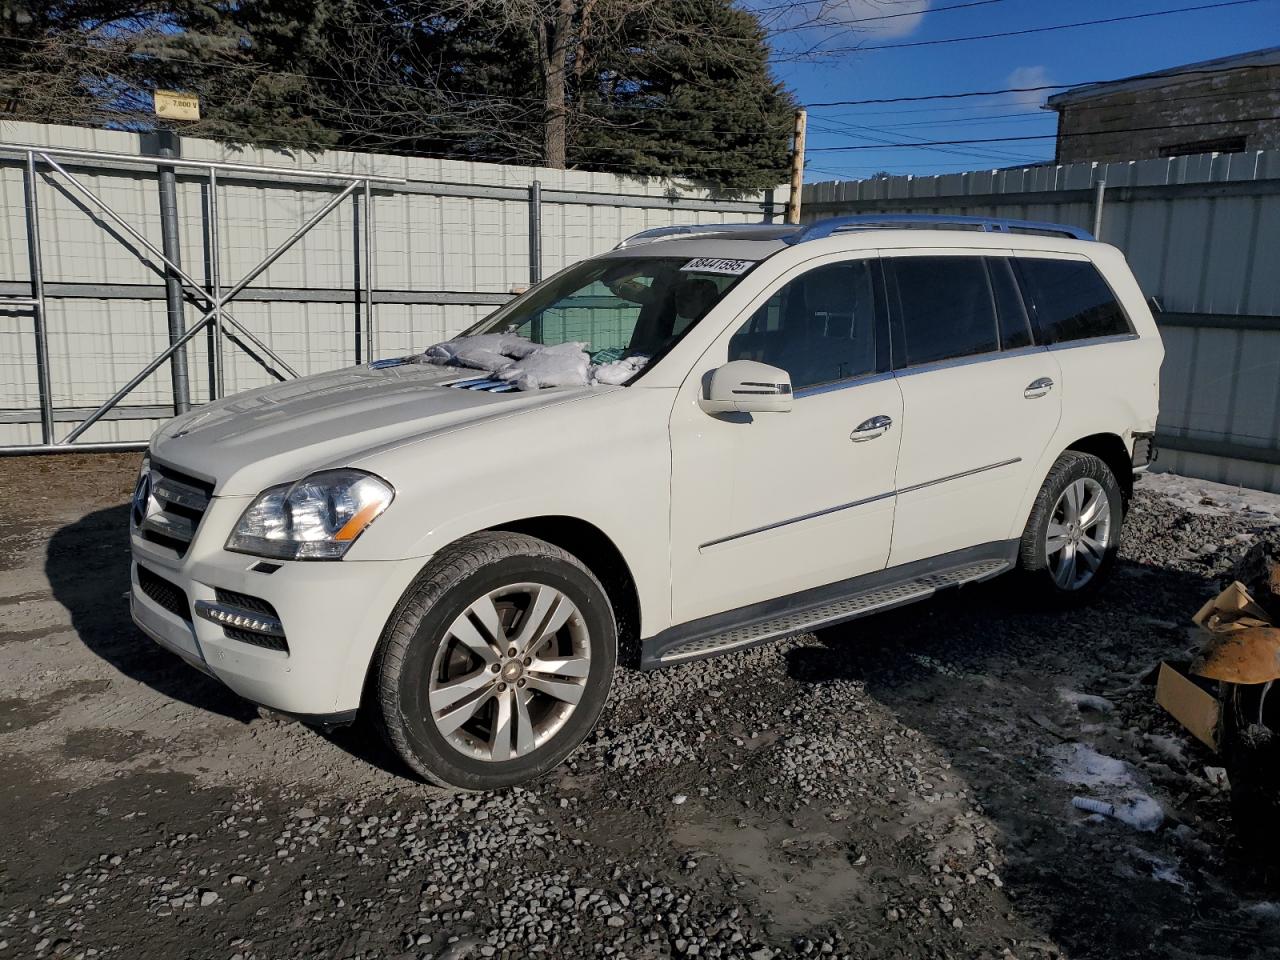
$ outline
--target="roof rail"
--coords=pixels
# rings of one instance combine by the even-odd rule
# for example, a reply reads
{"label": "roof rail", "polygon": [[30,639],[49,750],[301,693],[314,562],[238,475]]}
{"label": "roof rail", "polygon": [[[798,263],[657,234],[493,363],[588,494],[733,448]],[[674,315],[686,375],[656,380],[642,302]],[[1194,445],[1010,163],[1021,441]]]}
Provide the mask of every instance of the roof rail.
{"label": "roof rail", "polygon": [[799,232],[802,228],[794,225],[761,223],[720,223],[716,224],[692,224],[658,227],[645,230],[628,237],[616,245],[615,249],[622,249],[656,241],[680,237],[687,238],[724,233],[740,233],[747,237],[756,234],[768,237],[780,237],[793,232]]}
{"label": "roof rail", "polygon": [[829,237],[840,233],[874,229],[906,229],[955,228],[988,232],[1044,235],[1091,241],[1095,239],[1088,231],[1069,225],[1053,223],[997,218],[943,215],[892,215],[868,214],[825,219],[813,222],[793,237],[786,239],[790,243],[797,243]]}

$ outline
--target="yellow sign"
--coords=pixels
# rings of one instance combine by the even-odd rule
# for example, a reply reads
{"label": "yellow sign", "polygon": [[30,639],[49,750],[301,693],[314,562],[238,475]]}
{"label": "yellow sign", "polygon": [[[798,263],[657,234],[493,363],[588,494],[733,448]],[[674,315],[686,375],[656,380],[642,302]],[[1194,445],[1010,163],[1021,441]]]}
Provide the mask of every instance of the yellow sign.
{"label": "yellow sign", "polygon": [[197,95],[165,90],[154,90],[154,112],[158,117],[177,120],[196,121],[200,120],[199,99]]}

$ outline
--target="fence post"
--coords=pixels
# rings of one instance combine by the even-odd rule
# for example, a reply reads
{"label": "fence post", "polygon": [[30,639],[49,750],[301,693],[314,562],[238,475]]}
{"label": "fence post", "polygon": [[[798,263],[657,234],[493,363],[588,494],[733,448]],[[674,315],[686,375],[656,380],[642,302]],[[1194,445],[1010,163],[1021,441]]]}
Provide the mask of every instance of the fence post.
{"label": "fence post", "polygon": [[531,284],[538,284],[542,278],[542,231],[541,208],[541,185],[539,180],[535,179],[530,185],[529,191],[530,279]]}
{"label": "fence post", "polygon": [[1095,185],[1095,191],[1093,215],[1093,234],[1095,239],[1102,240],[1102,235],[1103,218],[1105,198],[1106,182],[1105,178],[1097,181]]}
{"label": "fence post", "polygon": [[364,180],[363,203],[364,241],[365,245],[364,256],[366,362],[372,363],[375,359],[374,288],[374,225],[372,203],[372,189],[370,180]]}
{"label": "fence post", "polygon": [[38,395],[42,440],[45,445],[53,444],[53,416],[49,369],[46,304],[43,285],[39,214],[36,189],[37,183],[34,152],[27,151],[27,159],[25,199],[29,257],[29,270],[33,304],[33,316]]}
{"label": "fence post", "polygon": [[209,191],[208,211],[209,221],[208,233],[210,249],[209,261],[210,265],[209,283],[214,303],[214,313],[210,328],[210,351],[213,379],[210,385],[210,399],[217,399],[225,396],[225,385],[221,296],[221,275],[218,200],[217,196],[218,188],[216,170],[210,166],[208,187]]}
{"label": "fence post", "polygon": [[[181,263],[175,168],[171,166],[158,166],[162,249],[166,258],[176,265]],[[185,333],[184,307],[182,282],[172,269],[165,267],[165,282],[169,341],[171,345],[180,339]],[[180,347],[171,356],[171,369],[174,413],[179,415],[189,409],[190,399],[186,347]],[[180,155],[178,137],[174,132],[165,130],[155,133],[158,156],[175,158]]]}

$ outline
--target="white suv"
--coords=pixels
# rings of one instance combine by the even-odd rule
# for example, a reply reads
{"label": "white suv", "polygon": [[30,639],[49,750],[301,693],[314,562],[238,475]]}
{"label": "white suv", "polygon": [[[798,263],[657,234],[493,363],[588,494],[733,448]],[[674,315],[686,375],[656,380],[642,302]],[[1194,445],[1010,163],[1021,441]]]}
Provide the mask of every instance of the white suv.
{"label": "white suv", "polygon": [[684,227],[647,231],[538,285],[453,341],[415,356],[308,377],[224,399],[169,422],[154,435],[132,506],[132,616],[149,636],[248,699],[316,724],[344,724],[366,709],[410,768],[433,782],[476,790],[513,784],[549,771],[582,741],[599,717],[619,658],[649,668],[684,662],[886,609],[1016,568],[1051,600],[1089,597],[1112,570],[1133,474],[1151,460],[1163,347],[1150,311],[1120,252],[1068,226],[970,218],[851,217],[802,226]]}

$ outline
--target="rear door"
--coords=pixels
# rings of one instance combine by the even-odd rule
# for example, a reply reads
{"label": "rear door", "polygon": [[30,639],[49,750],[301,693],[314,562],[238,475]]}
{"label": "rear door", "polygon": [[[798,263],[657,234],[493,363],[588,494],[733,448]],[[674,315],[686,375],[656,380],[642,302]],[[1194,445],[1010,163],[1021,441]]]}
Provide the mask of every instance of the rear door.
{"label": "rear door", "polygon": [[889,565],[894,566],[1006,539],[1027,488],[1061,417],[1060,371],[1053,353],[1032,343],[1030,324],[1009,255],[948,249],[921,251],[884,252],[886,282],[893,326],[893,364],[905,406],[897,478],[898,499]]}

